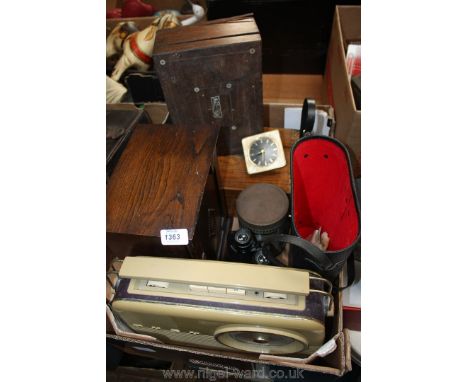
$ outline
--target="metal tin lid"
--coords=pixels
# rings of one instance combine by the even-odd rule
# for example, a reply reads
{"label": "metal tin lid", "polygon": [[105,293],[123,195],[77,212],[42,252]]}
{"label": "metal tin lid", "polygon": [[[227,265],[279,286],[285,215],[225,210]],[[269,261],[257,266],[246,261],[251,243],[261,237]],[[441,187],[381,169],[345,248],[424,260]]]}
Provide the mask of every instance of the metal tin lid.
{"label": "metal tin lid", "polygon": [[241,226],[251,229],[255,234],[268,234],[282,227],[283,222],[287,215],[289,208],[289,200],[285,192],[280,188],[271,184],[264,184],[260,183],[249,187],[242,191],[236,201],[236,208],[239,220]]}

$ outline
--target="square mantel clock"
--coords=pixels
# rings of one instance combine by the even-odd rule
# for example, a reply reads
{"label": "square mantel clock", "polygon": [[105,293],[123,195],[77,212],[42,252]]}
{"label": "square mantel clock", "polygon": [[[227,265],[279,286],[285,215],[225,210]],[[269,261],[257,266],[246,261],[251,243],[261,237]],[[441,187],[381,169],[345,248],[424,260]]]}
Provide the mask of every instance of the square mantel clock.
{"label": "square mantel clock", "polygon": [[277,169],[286,166],[286,161],[279,130],[273,130],[243,138],[242,141],[243,151],[248,174],[253,174]]}
{"label": "square mantel clock", "polygon": [[216,142],[220,128],[207,125],[163,125],[141,124],[136,126],[127,146],[118,162],[107,188],[107,260],[129,256],[156,256],[207,259],[217,259],[224,245],[228,223],[224,198],[219,191],[219,182],[217,176]]}

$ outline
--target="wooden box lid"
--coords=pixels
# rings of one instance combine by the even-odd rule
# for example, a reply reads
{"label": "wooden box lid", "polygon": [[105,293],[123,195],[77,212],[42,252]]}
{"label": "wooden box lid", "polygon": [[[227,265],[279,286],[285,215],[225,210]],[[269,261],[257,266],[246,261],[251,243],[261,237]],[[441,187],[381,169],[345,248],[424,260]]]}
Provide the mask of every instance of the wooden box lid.
{"label": "wooden box lid", "polygon": [[170,29],[164,29],[157,32],[154,53],[156,55],[180,51],[200,49],[210,47],[228,45],[239,43],[261,41],[260,33],[253,17],[238,16],[226,19],[222,19],[199,23],[194,25]]}
{"label": "wooden box lid", "polygon": [[116,167],[107,188],[107,232],[156,237],[160,237],[160,229],[188,228],[189,241],[193,238],[194,232],[206,182],[212,161],[215,156],[215,149],[220,127],[205,125],[190,126],[182,125],[157,125],[145,124],[136,126],[131,138]]}

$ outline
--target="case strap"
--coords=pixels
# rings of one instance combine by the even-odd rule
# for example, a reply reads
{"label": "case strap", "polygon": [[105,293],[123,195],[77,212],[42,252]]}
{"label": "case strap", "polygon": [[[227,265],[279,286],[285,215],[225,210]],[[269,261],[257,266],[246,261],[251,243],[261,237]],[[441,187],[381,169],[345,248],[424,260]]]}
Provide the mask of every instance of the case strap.
{"label": "case strap", "polygon": [[275,235],[269,235],[261,237],[261,242],[266,243],[276,242],[287,243],[296,246],[302,249],[310,255],[314,259],[314,264],[320,268],[321,270],[326,271],[334,266],[333,262],[328,258],[326,254],[314,245],[308,241],[296,236],[284,234],[277,234]]}
{"label": "case strap", "polygon": [[304,100],[301,117],[300,134],[301,139],[306,133],[312,133],[315,122],[316,114],[316,110],[315,101],[307,98]]}

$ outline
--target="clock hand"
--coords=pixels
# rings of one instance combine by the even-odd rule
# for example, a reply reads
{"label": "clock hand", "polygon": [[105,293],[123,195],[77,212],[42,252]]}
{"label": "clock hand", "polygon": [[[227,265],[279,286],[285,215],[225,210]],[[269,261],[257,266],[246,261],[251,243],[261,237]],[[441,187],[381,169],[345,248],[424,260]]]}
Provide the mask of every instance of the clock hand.
{"label": "clock hand", "polygon": [[264,150],[263,149],[259,152],[254,154],[253,156],[263,155],[264,154]]}

